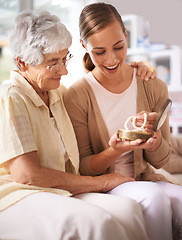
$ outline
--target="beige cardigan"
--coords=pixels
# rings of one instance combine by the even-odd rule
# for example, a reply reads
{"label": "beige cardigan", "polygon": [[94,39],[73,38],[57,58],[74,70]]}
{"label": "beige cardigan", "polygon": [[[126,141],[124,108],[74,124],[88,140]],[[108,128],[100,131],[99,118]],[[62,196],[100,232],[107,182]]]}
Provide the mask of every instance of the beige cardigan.
{"label": "beige cardigan", "polygon": [[[84,175],[97,175],[102,173],[93,171],[90,167],[90,160],[93,154],[97,154],[109,147],[108,143],[109,137],[107,129],[103,119],[95,97],[89,84],[86,79],[83,78],[72,85],[65,93],[64,98],[65,105],[72,122],[76,135],[78,143],[81,163],[80,164],[80,173]],[[134,178],[137,180],[166,181],[165,177],[154,172],[150,166],[150,164],[156,168],[160,168],[168,162],[170,155],[170,139],[169,116],[166,120],[161,128],[162,134],[162,142],[158,149],[153,152],[148,152],[144,150],[134,150]],[[137,113],[143,110],[151,112],[153,111],[158,112],[166,99],[168,98],[168,92],[166,84],[162,81],[160,79],[150,80],[146,82],[137,77]],[[107,172],[114,172],[114,166],[111,166]]]}

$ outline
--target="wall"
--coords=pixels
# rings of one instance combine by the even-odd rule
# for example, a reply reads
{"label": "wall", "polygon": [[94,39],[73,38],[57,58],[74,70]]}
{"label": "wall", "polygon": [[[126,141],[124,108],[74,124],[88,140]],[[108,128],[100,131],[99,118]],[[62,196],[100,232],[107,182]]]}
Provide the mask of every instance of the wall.
{"label": "wall", "polygon": [[[179,46],[182,51],[182,30],[181,26],[182,20],[182,0],[109,0],[105,0],[106,3],[110,3],[115,6],[121,15],[131,14],[135,14],[141,16],[144,20],[148,21],[150,26],[149,30],[150,40],[151,43],[163,43],[167,45],[175,45]],[[182,133],[182,91],[169,91],[169,96],[173,102],[170,114],[170,123],[172,134]]]}
{"label": "wall", "polygon": [[112,4],[117,8],[121,15],[130,14],[136,14],[141,16],[150,23],[150,38],[151,42],[161,42],[167,44],[180,46],[182,49],[182,30],[181,26],[182,20],[182,0],[105,0],[104,2]]}

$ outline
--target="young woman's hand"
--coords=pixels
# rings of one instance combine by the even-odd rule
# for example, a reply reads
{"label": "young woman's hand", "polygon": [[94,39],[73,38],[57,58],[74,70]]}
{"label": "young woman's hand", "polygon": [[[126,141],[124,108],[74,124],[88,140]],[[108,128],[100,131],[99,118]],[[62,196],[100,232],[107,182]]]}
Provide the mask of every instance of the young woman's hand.
{"label": "young woman's hand", "polygon": [[154,151],[158,148],[161,143],[162,135],[161,137],[161,132],[159,129],[157,132],[153,132],[154,127],[157,116],[157,113],[155,112],[148,112],[142,111],[136,115],[136,120],[135,118],[136,123],[134,124],[138,127],[140,127],[143,125],[144,119],[144,113],[148,114],[147,115],[147,119],[146,123],[144,127],[145,131],[148,132],[153,133],[153,136],[150,138],[144,143],[143,144],[141,139],[137,139],[133,141],[123,141],[120,139],[119,139],[117,134],[115,133],[111,138],[109,141],[109,145],[117,152],[122,154],[124,152],[136,149],[144,149],[148,151]]}
{"label": "young woman's hand", "polygon": [[117,133],[116,133],[110,138],[109,143],[110,147],[112,147],[115,151],[116,152],[121,155],[122,154],[125,152],[136,149],[137,148],[139,148],[140,144],[141,146],[142,141],[143,140],[139,139],[132,141],[127,141],[129,140],[123,141],[119,138],[118,137]]}
{"label": "young woman's hand", "polygon": [[147,141],[143,143],[141,139],[137,139],[133,141],[127,141],[129,140],[123,141],[117,137],[119,136],[116,133],[110,138],[109,143],[110,147],[112,147],[116,153],[120,154],[120,155],[124,153],[125,152],[132,150],[139,149],[144,149],[151,152],[154,151],[160,146],[162,137],[161,136],[161,131],[159,130],[156,132],[154,132],[153,136],[147,140]]}
{"label": "young woman's hand", "polygon": [[137,127],[141,127],[144,121],[144,113],[148,114],[147,115],[147,120],[144,128],[146,132],[148,132],[153,133],[153,137],[147,140],[149,141],[145,142],[147,143],[141,144],[143,148],[147,150],[148,151],[154,151],[158,148],[161,143],[162,138],[161,131],[159,130],[156,132],[154,132],[154,128],[156,120],[156,119],[158,115],[156,112],[148,112],[142,111],[136,115],[136,122]]}
{"label": "young woman's hand", "polygon": [[145,131],[149,132],[153,132],[156,119],[158,115],[158,113],[156,112],[150,112],[142,111],[136,114],[135,123],[137,124],[134,124],[138,127],[141,127],[143,125],[144,119],[144,113],[145,113],[147,117],[146,116],[147,120],[146,123],[144,127]]}
{"label": "young woman's hand", "polygon": [[142,80],[149,81],[147,80],[151,78],[152,79],[156,78],[156,72],[155,70],[151,71],[149,67],[148,67],[142,62],[130,62],[132,63],[128,63],[132,66],[136,68],[137,68],[137,75],[141,77]]}

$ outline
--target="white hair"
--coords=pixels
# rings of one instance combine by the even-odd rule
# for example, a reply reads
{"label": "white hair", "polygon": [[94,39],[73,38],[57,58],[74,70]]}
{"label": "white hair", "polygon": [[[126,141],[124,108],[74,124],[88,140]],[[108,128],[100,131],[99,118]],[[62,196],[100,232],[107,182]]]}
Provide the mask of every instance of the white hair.
{"label": "white hair", "polygon": [[18,57],[24,62],[30,65],[37,65],[42,63],[44,59],[44,54],[56,52],[70,47],[72,42],[72,37],[70,33],[67,29],[65,25],[61,23],[59,18],[55,15],[51,15],[48,11],[44,10],[40,10],[30,11],[27,10],[20,13],[17,17],[15,21],[15,25],[10,34],[9,39],[9,43],[15,62],[17,57]]}

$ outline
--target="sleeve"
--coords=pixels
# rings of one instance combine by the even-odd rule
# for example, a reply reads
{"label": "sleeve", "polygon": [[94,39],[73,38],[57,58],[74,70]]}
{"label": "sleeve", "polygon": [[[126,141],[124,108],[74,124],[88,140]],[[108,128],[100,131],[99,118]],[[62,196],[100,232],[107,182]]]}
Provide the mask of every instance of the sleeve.
{"label": "sleeve", "polygon": [[80,86],[79,89],[70,87],[66,92],[64,95],[64,102],[69,116],[73,125],[76,136],[77,141],[79,150],[80,162],[80,173],[84,175],[98,175],[98,172],[93,171],[90,167],[90,160],[94,153],[93,150],[92,146],[91,139],[92,138],[89,133],[89,123],[88,122],[90,118],[88,116],[88,106],[90,103],[88,102],[86,97],[84,91],[78,91],[82,88]]}
{"label": "sleeve", "polygon": [[1,164],[13,158],[28,152],[33,151],[38,149],[35,143],[31,127],[30,119],[26,105],[23,99],[17,94],[2,96],[0,99],[0,156],[0,164]]}
{"label": "sleeve", "polygon": [[[161,128],[162,140],[160,146],[156,150],[152,152],[144,151],[144,157],[150,164],[156,168],[160,168],[168,162],[170,157],[171,151],[170,136],[169,117],[169,113],[164,123]],[[149,100],[151,106],[151,111],[155,112],[159,112],[167,98],[169,98],[168,93],[167,85],[161,80],[159,79],[155,79],[157,80],[151,80],[155,82],[153,82],[149,85],[150,89],[148,87],[147,93],[147,97]]]}
{"label": "sleeve", "polygon": [[167,171],[171,173],[182,173],[182,134],[177,134],[179,135],[171,135],[171,140],[172,152],[170,158],[170,159],[166,165],[163,168]]}

